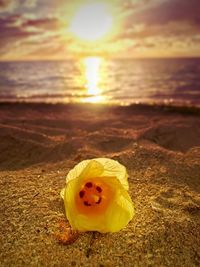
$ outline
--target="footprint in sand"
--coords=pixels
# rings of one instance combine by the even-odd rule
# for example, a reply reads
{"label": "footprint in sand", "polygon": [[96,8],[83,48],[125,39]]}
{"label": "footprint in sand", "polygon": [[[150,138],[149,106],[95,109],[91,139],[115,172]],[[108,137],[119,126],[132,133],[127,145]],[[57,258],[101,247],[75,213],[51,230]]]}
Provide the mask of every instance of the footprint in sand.
{"label": "footprint in sand", "polygon": [[141,138],[147,139],[147,140],[167,149],[175,151],[185,152],[189,150],[190,148],[200,146],[200,127],[198,124],[194,125],[193,124],[184,126],[178,125],[172,125],[164,124],[162,125],[156,126],[145,132]]}
{"label": "footprint in sand", "polygon": [[187,212],[191,214],[192,215],[199,214],[200,212],[200,197],[196,196],[191,196],[188,192],[184,192],[177,189],[169,189],[161,192],[160,195],[155,198],[152,199],[151,204],[152,209],[156,211],[163,212],[170,212],[168,211],[175,212]]}

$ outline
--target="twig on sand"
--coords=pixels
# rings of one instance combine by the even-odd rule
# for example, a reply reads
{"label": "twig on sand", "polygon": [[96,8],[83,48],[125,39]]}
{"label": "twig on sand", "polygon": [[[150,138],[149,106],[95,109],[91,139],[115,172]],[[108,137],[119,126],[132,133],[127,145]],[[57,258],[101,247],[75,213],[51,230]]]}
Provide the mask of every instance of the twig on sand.
{"label": "twig on sand", "polygon": [[37,192],[32,198],[32,199],[39,195],[39,192]]}
{"label": "twig on sand", "polygon": [[99,233],[93,231],[91,234],[91,236],[90,241],[88,247],[86,251],[86,257],[89,258],[92,253],[92,247],[94,243],[97,238],[97,234]]}

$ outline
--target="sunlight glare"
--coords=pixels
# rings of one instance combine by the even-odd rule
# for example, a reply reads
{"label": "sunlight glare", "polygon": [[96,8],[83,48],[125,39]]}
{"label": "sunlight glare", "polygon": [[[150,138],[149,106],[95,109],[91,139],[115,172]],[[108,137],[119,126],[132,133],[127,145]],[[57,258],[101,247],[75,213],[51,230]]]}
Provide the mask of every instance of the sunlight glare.
{"label": "sunlight glare", "polygon": [[69,28],[70,31],[81,40],[90,41],[95,41],[100,39],[104,37],[110,33],[112,29],[113,23],[113,16],[111,11],[109,8],[109,4],[104,2],[90,2],[81,6],[76,12],[73,18],[72,19],[71,24]]}

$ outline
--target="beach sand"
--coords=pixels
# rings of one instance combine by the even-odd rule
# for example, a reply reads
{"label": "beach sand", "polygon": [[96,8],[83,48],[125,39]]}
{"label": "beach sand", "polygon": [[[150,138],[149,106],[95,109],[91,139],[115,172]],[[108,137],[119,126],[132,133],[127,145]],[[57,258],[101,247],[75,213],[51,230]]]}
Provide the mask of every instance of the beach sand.
{"label": "beach sand", "polygon": [[[174,266],[200,266],[200,114],[200,110],[140,105],[125,107],[80,104],[68,105],[28,104],[5,104],[0,104],[0,263],[0,267],[17,266],[140,266]],[[130,194],[135,205],[136,212],[135,216],[128,226],[118,233],[104,234],[90,232],[81,234],[71,233],[65,215],[63,202],[60,198],[60,191],[65,185],[65,177],[69,170],[82,160],[96,157],[107,157],[117,160],[126,166],[129,174]],[[71,244],[63,241],[68,233],[72,235]]]}

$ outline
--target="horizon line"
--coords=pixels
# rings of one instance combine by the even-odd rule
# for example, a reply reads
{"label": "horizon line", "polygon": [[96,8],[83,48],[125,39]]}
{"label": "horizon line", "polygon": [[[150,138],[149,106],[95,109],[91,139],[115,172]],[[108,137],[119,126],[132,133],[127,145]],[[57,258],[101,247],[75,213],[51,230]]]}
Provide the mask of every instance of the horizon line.
{"label": "horizon line", "polygon": [[55,59],[49,58],[38,59],[40,58],[34,59],[1,59],[0,57],[0,63],[7,62],[34,62],[43,61],[60,61],[58,62],[65,61],[74,61],[79,60],[83,58],[95,57],[104,58],[110,60],[155,60],[180,59],[200,59],[200,56],[183,56],[157,57],[118,57],[112,57],[93,55],[94,56],[89,55],[91,56],[80,56],[79,58],[75,57],[71,57],[64,59],[59,58]]}

